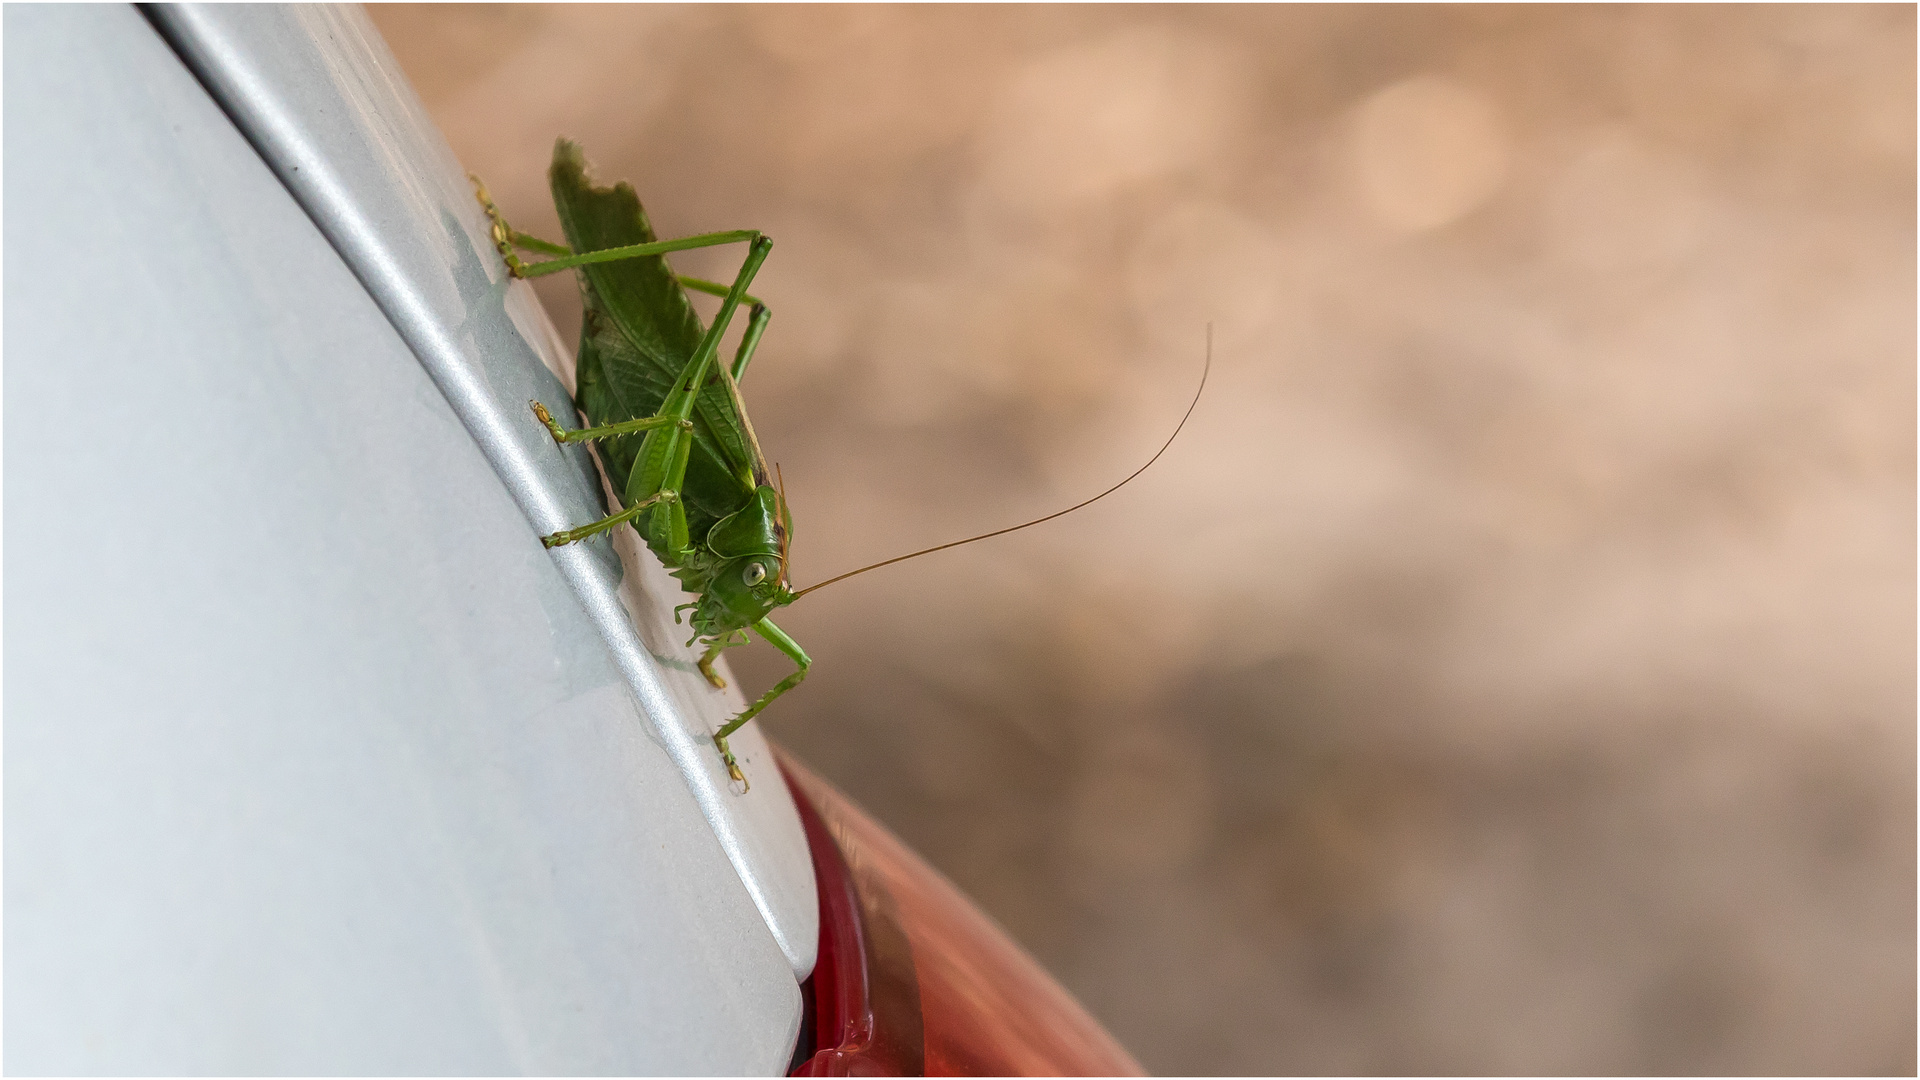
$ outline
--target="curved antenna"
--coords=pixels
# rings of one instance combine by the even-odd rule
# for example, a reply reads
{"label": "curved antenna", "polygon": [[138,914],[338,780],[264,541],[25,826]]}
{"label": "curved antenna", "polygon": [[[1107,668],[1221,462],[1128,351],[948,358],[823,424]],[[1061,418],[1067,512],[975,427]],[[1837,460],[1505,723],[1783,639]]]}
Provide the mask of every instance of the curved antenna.
{"label": "curved antenna", "polygon": [[1119,490],[1153,465],[1173,443],[1197,405],[1210,373],[1213,327],[1208,323],[1206,357],[1200,384],[1192,401],[1172,434],[1148,461],[1118,483],[1091,498],[1064,509],[1024,523],[924,549],[878,562],[823,581],[793,594],[795,599],[823,587],[872,570],[917,557],[1016,531],[1048,521],[1085,507]]}

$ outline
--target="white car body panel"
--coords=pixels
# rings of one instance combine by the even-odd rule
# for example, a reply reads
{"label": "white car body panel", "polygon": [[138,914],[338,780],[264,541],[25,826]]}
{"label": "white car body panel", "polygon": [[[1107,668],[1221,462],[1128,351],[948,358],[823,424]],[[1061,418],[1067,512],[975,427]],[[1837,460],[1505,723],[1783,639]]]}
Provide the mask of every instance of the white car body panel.
{"label": "white car body panel", "polygon": [[507,285],[457,167],[357,10],[251,8],[164,11],[155,16],[222,98],[219,105],[150,22],[130,6],[6,8],[5,487],[5,1062],[10,1073],[767,1073],[784,1071],[801,1017],[796,975],[811,969],[818,917],[804,836],[762,740],[736,739],[755,784],[746,797],[731,792],[706,735],[738,700],[706,690],[658,628],[672,602],[649,556],[625,576],[606,545],[547,552],[537,535],[600,513],[592,468],[519,414],[530,396],[563,406],[554,335],[524,282]]}

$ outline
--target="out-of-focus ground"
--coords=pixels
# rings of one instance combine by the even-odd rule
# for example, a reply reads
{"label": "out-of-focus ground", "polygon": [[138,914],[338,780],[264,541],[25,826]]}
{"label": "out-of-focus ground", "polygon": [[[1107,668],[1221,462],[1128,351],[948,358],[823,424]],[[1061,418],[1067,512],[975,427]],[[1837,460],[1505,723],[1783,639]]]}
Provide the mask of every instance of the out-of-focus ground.
{"label": "out-of-focus ground", "polygon": [[[1194,391],[1208,322],[1216,326],[1214,377],[1184,435],[1152,471],[1104,503],[1036,529],[867,575],[809,597],[779,619],[818,661],[808,682],[765,715],[765,728],[897,829],[1029,946],[1153,1070],[1175,1072],[1912,1073],[1915,1068],[1915,16],[1913,7],[690,8],[376,7],[372,13],[454,145],[523,229],[557,235],[543,175],[557,133],[583,140],[603,179],[631,178],[663,235],[758,226],[778,241],[756,288],[777,314],[745,388],[798,517],[794,579],[803,585],[889,555],[1034,517],[1099,491],[1153,453]],[[732,655],[751,690],[785,673],[781,657],[762,645]],[[572,281],[545,279],[540,292],[570,335],[579,322]],[[739,253],[677,256],[681,270],[730,279]]]}

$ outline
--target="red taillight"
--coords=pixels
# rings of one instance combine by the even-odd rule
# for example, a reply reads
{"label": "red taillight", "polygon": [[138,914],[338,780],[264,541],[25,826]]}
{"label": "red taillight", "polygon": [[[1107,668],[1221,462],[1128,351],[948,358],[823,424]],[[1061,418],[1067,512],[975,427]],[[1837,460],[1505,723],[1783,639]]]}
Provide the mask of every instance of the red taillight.
{"label": "red taillight", "polygon": [[808,1009],[794,1076],[1144,1075],[1137,1064],[1080,1005],[957,889],[836,790],[788,757],[780,762],[797,801],[812,851],[821,902],[821,938],[817,967],[805,987]]}

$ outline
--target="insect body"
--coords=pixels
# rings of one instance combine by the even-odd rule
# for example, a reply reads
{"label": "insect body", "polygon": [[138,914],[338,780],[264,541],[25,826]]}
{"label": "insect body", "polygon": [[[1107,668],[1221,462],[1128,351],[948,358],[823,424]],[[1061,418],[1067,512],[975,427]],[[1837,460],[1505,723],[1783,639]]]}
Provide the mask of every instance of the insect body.
{"label": "insect body", "polygon": [[[591,185],[579,146],[564,139],[557,142],[549,180],[568,245],[555,244],[508,227],[481,185],[477,192],[493,223],[493,237],[514,276],[527,277],[578,267],[585,311],[578,355],[576,402],[596,426],[570,431],[559,426],[540,402],[532,403],[535,414],[559,442],[598,441],[602,462],[625,507],[605,519],[542,538],[548,547],[574,542],[629,522],[696,601],[689,620],[696,642],[706,647],[698,666],[712,685],[725,686],[712,664],[723,649],[745,642],[749,627],[794,660],[798,669],[724,725],[714,738],[732,779],[746,783],[726,738],[804,677],[812,661],[767,615],[795,599],[785,568],[791,518],[758,445],[738,385],[768,324],[771,311],[746,291],[772,246],[770,239],[751,229],[658,242],[633,189],[624,182],[608,190]],[[730,287],[674,274],[662,255],[670,251],[745,242],[748,253]],[[731,364],[716,359],[719,341],[742,303],[750,305],[747,327]],[[703,327],[686,294],[686,287],[723,297],[712,326]],[[554,257],[528,265],[515,248]]]}
{"label": "insect body", "polygon": [[[759,446],[739,386],[771,316],[766,306],[746,291],[771,248],[771,240],[754,230],[712,233],[659,242],[632,188],[623,182],[610,189],[591,185],[579,146],[558,140],[548,178],[568,244],[545,241],[510,228],[476,177],[476,192],[492,223],[492,236],[513,276],[531,277],[573,268],[580,272],[584,311],[574,399],[593,427],[564,430],[540,402],[531,403],[536,415],[558,442],[599,441],[600,458],[625,507],[607,518],[543,537],[548,547],[572,543],[629,522],[696,601],[689,605],[693,644],[705,647],[698,665],[712,686],[726,686],[712,665],[724,648],[746,643],[749,628],[793,659],[797,669],[721,727],[713,739],[733,780],[746,784],[726,738],[803,679],[812,663],[804,650],[767,618],[770,612],[817,588],[896,562],[1034,525],[1088,505],[1130,482],[1165,452],[1198,403],[1198,393],[1167,443],[1128,478],[1090,499],[1036,520],[875,563],[795,592],[786,577],[792,518]],[[674,274],[663,256],[668,252],[743,242],[749,250],[731,286]],[[717,358],[718,344],[742,303],[749,305],[747,325],[730,364]],[[723,298],[712,325],[703,327],[686,294],[687,288]],[[527,264],[518,250],[550,257]]]}

